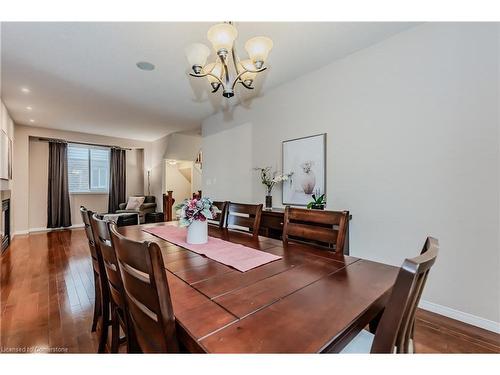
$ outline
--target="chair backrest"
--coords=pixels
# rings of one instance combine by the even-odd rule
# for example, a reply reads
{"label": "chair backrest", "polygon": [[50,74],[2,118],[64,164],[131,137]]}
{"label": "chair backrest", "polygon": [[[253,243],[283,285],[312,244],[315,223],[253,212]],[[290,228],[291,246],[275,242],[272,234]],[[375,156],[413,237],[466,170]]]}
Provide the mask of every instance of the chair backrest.
{"label": "chair backrest", "polygon": [[283,241],[286,245],[289,240],[296,240],[309,242],[313,242],[317,245],[322,245],[326,247],[331,248],[342,253],[344,248],[349,217],[349,211],[337,211],[315,210],[296,208],[286,206],[284,215],[283,234]]}
{"label": "chair backrest", "polygon": [[137,342],[144,353],[157,353],[178,352],[179,348],[176,336],[175,320],[166,273],[160,249],[156,243],[135,241],[127,238],[118,233],[116,225],[111,223],[111,231],[112,241],[115,247],[123,282],[129,319],[133,326]]}
{"label": "chair backrest", "polygon": [[229,202],[225,201],[214,201],[213,204],[216,208],[217,207],[220,212],[217,213],[216,217],[212,220],[208,220],[208,223],[212,225],[216,225],[220,228],[222,228],[225,226],[225,222],[227,207]]}
{"label": "chair backrest", "polygon": [[233,229],[245,229],[254,234],[254,236],[258,236],[260,226],[262,209],[263,205],[261,204],[245,204],[239,203],[229,202],[227,206],[226,217],[226,227]]}
{"label": "chair backrest", "polygon": [[428,274],[435,261],[438,254],[439,246],[438,240],[428,236],[420,255],[414,258],[405,260],[397,276],[392,292],[377,329],[371,350],[372,353],[392,353],[395,346],[398,353],[409,353],[409,347],[415,316],[415,312],[425,285]]}
{"label": "chair backrest", "polygon": [[91,226],[90,220],[94,212],[87,210],[84,206],[80,206],[80,211],[85,230],[86,235],[88,242],[93,263],[93,267],[95,272],[99,273],[99,259],[93,234]]}
{"label": "chair backrest", "polygon": [[109,292],[112,300],[117,306],[123,309],[125,305],[125,299],[123,293],[123,285],[119,268],[118,262],[111,238],[111,236],[109,228],[110,222],[106,220],[102,220],[98,218],[97,214],[94,214],[91,219],[91,224],[93,231],[96,244],[101,255],[106,273]]}

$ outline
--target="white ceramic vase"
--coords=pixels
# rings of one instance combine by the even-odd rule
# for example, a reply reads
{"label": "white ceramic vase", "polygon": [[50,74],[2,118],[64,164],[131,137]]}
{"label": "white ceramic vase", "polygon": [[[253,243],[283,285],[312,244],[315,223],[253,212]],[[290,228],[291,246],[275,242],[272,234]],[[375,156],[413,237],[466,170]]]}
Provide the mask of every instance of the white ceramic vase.
{"label": "white ceramic vase", "polygon": [[187,232],[187,238],[186,242],[190,244],[203,244],[208,242],[208,224],[207,220],[203,221],[194,220],[188,227]]}
{"label": "white ceramic vase", "polygon": [[312,170],[307,173],[303,173],[301,177],[301,185],[305,194],[310,195],[313,193],[315,185],[316,185],[316,177],[313,171]]}

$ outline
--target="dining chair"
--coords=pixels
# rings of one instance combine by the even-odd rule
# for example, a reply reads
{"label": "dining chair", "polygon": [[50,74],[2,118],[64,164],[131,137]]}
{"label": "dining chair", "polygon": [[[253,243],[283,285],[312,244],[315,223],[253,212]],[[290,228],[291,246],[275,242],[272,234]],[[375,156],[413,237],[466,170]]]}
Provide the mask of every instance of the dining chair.
{"label": "dining chair", "polygon": [[361,331],[340,353],[414,353],[413,334],[416,310],[430,270],[436,259],[439,249],[438,239],[427,237],[420,256],[410,259],[406,259],[399,271],[390,297],[374,335],[365,330]]}
{"label": "dining chair", "polygon": [[[91,256],[93,269],[94,281],[95,296],[93,317],[91,329],[91,332],[95,332],[100,319],[101,322],[101,327],[103,327],[105,321],[109,320],[109,296],[106,285],[107,280],[101,254],[99,252],[96,245],[90,221],[93,214],[93,211],[87,210],[84,206],[80,206],[80,211],[85,230],[85,233],[87,238]],[[99,334],[103,334],[102,328]]]}
{"label": "dining chair", "polygon": [[143,353],[170,353],[179,352],[179,344],[177,340],[175,321],[168,283],[160,248],[156,243],[146,241],[142,242],[131,240],[118,233],[116,224],[111,224],[111,231],[112,241],[115,247],[124,288],[130,323],[133,327],[136,342]]}
{"label": "dining chair", "polygon": [[230,229],[240,230],[253,233],[254,236],[258,236],[260,228],[262,208],[263,204],[247,204],[228,202],[225,221],[226,221],[225,226]]}
{"label": "dining chair", "polygon": [[283,241],[286,246],[291,241],[308,242],[343,254],[349,216],[349,211],[335,211],[317,210],[294,208],[286,206],[285,210],[283,228]]}
{"label": "dining chair", "polygon": [[229,202],[225,201],[214,201],[213,204],[219,211],[214,219],[210,220],[208,220],[208,224],[212,225],[217,226],[222,229],[225,225],[225,221],[227,208]]}
{"label": "dining chair", "polygon": [[96,213],[91,218],[91,225],[94,235],[96,245],[101,255],[106,275],[106,285],[110,298],[111,320],[104,320],[103,329],[99,344],[99,352],[103,352],[106,346],[109,328],[111,325],[111,342],[110,353],[118,353],[120,343],[124,340],[120,338],[120,326],[125,334],[125,338],[129,347],[131,343],[128,341],[130,334],[127,320],[123,285],[115,252],[114,246],[112,242],[109,227],[111,221],[100,219]]}

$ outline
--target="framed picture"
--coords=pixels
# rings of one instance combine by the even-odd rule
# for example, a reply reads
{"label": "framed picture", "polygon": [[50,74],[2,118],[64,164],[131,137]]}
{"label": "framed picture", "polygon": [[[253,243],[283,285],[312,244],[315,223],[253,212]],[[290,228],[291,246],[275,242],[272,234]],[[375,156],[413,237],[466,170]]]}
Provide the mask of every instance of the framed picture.
{"label": "framed picture", "polygon": [[6,133],[0,130],[0,179],[9,180],[9,151],[9,147],[11,150],[10,141]]}
{"label": "framed picture", "polygon": [[11,139],[9,139],[8,145],[9,143],[8,154],[8,179],[11,180],[12,180],[12,173],[13,155],[13,143]]}
{"label": "framed picture", "polygon": [[283,141],[282,146],[283,173],[292,173],[291,178],[283,183],[283,197],[282,201],[284,205],[306,206],[312,199],[313,194],[318,196],[326,192],[326,133],[306,137]]}

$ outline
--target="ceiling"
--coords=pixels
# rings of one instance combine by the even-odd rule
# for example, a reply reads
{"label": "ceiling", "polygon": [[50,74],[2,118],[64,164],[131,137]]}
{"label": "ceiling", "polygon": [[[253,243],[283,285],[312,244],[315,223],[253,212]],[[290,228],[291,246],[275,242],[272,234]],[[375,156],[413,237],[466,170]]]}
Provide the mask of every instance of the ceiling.
{"label": "ceiling", "polygon": [[[209,45],[205,35],[211,23],[39,23],[2,23],[1,38],[2,46],[2,97],[16,123],[149,141],[157,139],[171,132],[199,129],[201,121],[209,115],[256,95],[262,96],[272,88],[356,51],[378,42],[415,25],[414,23],[236,23],[239,33],[236,47],[242,56],[244,42],[252,36],[265,35],[274,41],[268,64],[271,68],[256,79],[256,90],[248,91],[239,85],[235,97],[229,100],[222,97],[220,93],[210,94],[209,85],[205,79],[190,78],[183,48],[193,42],[204,42]],[[139,61],[149,61],[157,67],[152,71],[140,71],[135,64]],[[21,87],[28,87],[31,93],[22,93]]]}

